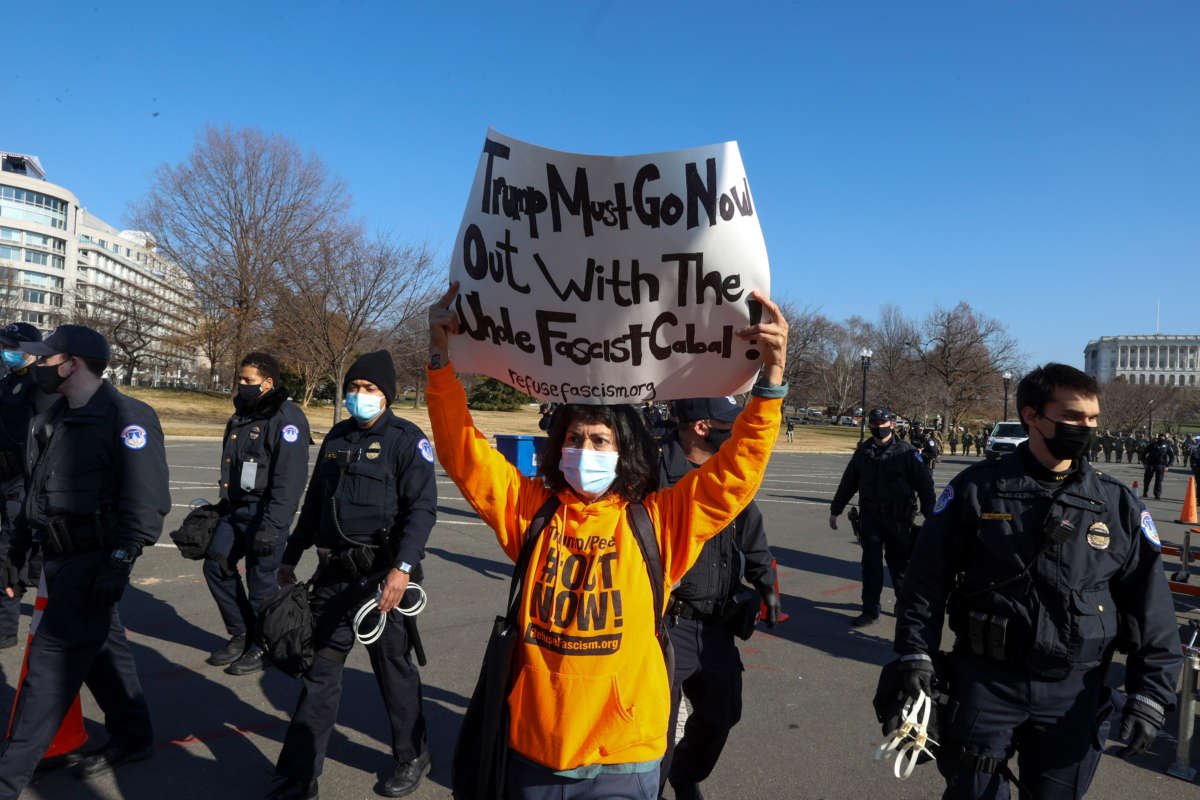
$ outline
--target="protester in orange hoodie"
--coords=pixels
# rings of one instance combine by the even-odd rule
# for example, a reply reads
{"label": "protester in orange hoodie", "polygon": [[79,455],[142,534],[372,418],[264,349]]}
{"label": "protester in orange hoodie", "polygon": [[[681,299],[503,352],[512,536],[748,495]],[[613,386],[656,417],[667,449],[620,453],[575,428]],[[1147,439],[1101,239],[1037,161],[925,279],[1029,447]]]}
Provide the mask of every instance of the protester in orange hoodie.
{"label": "protester in orange hoodie", "polygon": [[742,339],[755,338],[763,355],[761,376],[729,439],[713,458],[668,489],[657,490],[656,449],[635,410],[628,406],[566,405],[556,417],[537,479],[523,477],[472,424],[463,387],[455,376],[448,355],[449,336],[458,333],[458,317],[449,307],[459,289],[456,282],[430,309],[430,360],[426,398],[438,460],[482,519],[492,527],[503,550],[515,562],[531,518],[553,493],[561,505],[540,536],[523,583],[517,672],[509,697],[510,725],[506,796],[511,800],[538,800],[545,797],[658,797],[658,765],[666,746],[669,694],[667,673],[656,636],[652,592],[645,562],[624,511],[630,502],[643,502],[653,523],[661,553],[666,588],[680,580],[698,556],[704,542],[727,526],[757,492],[779,429],[788,326],[777,305],[756,292],[771,320],[740,330]]}

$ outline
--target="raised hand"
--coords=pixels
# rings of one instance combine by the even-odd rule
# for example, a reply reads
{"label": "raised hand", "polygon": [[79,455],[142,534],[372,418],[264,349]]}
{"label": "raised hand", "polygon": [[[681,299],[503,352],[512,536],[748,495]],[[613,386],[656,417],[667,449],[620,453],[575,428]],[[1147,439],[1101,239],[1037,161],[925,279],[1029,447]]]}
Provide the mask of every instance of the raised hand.
{"label": "raised hand", "polygon": [[443,295],[428,308],[431,364],[435,369],[446,365],[449,361],[448,349],[450,336],[460,333],[458,314],[451,309],[451,305],[459,290],[459,282],[453,281]]}
{"label": "raised hand", "polygon": [[764,321],[736,332],[741,339],[755,339],[757,348],[762,352],[763,375],[772,384],[779,385],[784,382],[788,325],[778,305],[758,290],[753,290],[751,296],[762,304],[764,312]]}

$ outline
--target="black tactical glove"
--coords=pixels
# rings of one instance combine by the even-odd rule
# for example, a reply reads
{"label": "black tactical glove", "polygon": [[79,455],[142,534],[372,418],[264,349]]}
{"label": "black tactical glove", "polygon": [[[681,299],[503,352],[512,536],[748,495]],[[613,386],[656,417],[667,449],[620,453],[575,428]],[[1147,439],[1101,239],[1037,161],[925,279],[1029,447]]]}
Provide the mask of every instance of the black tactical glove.
{"label": "black tactical glove", "polygon": [[781,604],[780,599],[773,586],[761,583],[758,587],[766,612],[765,622],[769,628],[774,628],[778,624],[781,610]]}
{"label": "black tactical glove", "polygon": [[916,654],[902,657],[899,666],[904,693],[910,698],[915,699],[923,692],[927,695],[931,695],[934,670],[932,662],[927,656]]}
{"label": "black tactical glove", "polygon": [[7,594],[5,590],[11,589],[15,598],[22,594],[24,588],[20,583],[19,568],[8,560],[5,559],[0,562],[0,593]]}
{"label": "black tactical glove", "polygon": [[122,550],[116,550],[113,555],[104,561],[94,580],[90,596],[90,601],[93,605],[102,607],[116,604],[120,600],[129,581],[133,563],[133,555],[122,557],[118,555],[127,552]]}
{"label": "black tactical glove", "polygon": [[1158,733],[1165,721],[1165,710],[1152,700],[1138,694],[1129,699],[1125,706],[1120,732],[1119,739],[1129,742],[1116,754],[1123,759],[1146,752],[1153,744]]}
{"label": "black tactical glove", "polygon": [[253,554],[259,557],[263,557],[271,555],[275,550],[278,538],[274,530],[259,529],[254,536],[251,547]]}

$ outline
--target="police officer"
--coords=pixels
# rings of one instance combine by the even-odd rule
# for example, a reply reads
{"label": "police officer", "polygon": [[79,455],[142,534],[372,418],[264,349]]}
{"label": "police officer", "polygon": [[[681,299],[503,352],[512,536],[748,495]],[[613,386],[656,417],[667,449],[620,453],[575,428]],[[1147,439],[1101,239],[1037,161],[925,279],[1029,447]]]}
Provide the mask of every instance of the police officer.
{"label": "police officer", "polygon": [[[775,589],[775,571],[759,509],[752,500],[729,527],[706,542],[697,561],[671,592],[667,619],[676,657],[666,751],[659,772],[660,792],[669,779],[677,800],[701,799],[699,784],[708,777],[717,762],[729,733],[741,716],[742,663],[734,640],[734,628],[744,621],[745,614],[758,615],[760,596],[768,611],[767,623],[773,628],[779,617],[780,601]],[[740,409],[732,397],[675,400],[671,411],[679,426],[661,444],[659,487],[672,486],[692,469],[705,463],[731,435],[732,427]],[[681,694],[688,697],[693,709],[678,745],[674,740]],[[743,576],[756,590],[749,589],[742,581]]]}
{"label": "police officer", "polygon": [[1105,463],[1110,463],[1115,442],[1115,438],[1110,430],[1106,430],[1100,440],[1104,453]]}
{"label": "police officer", "polygon": [[984,448],[987,442],[988,434],[986,429],[981,428],[975,438],[975,456],[982,456]]}
{"label": "police officer", "polygon": [[1161,499],[1163,478],[1165,470],[1173,463],[1175,453],[1167,439],[1166,433],[1159,433],[1156,440],[1148,444],[1143,452],[1144,476],[1142,491],[1142,497],[1146,498],[1150,490],[1151,481],[1154,480],[1154,495],[1156,500]]}
{"label": "police officer", "polygon": [[963,452],[964,456],[969,456],[971,453],[971,449],[974,442],[974,437],[969,429],[964,431],[962,436]]}
{"label": "police officer", "polygon": [[959,439],[956,427],[952,427],[947,438],[951,454],[954,455],[957,453],[957,447]]}
{"label": "police officer", "polygon": [[[237,391],[233,399],[236,410],[226,425],[222,447],[220,493],[225,514],[215,530],[202,571],[231,639],[206,659],[210,665],[226,667],[225,672],[234,675],[252,674],[265,668],[264,655],[255,632],[257,614],[277,590],[276,577],[291,524],[302,495],[308,472],[309,425],[304,413],[288,399],[286,390],[279,384],[280,368],[276,359],[265,352],[252,352],[244,357],[239,367]],[[236,565],[245,558],[246,584],[244,588]]]}
{"label": "police officer", "polygon": [[289,538],[279,573],[280,584],[295,582],[294,569],[304,549],[316,545],[320,561],[310,602],[315,623],[315,662],[303,677],[301,695],[276,765],[274,783],[268,799],[317,798],[317,783],[339,707],[344,663],[357,635],[350,622],[357,609],[381,592],[377,607],[386,617],[383,633],[367,650],[390,723],[395,771],[376,791],[391,798],[413,793],[430,766],[419,674],[410,657],[411,641],[401,615],[393,612],[405,596],[411,574],[419,574],[419,565],[437,513],[433,447],[416,426],[390,413],[396,381],[392,358],[385,349],[364,355],[352,364],[344,379],[345,402],[351,418],[334,425],[323,441],[296,527]]}
{"label": "police officer", "polygon": [[1095,380],[1070,366],[1050,363],[1026,375],[1017,387],[1017,408],[1030,438],[1013,453],[963,470],[944,490],[920,535],[901,598],[895,640],[905,691],[912,696],[930,689],[946,611],[956,638],[942,677],[949,679],[949,717],[942,726],[937,764],[948,785],[943,798],[1009,798],[1006,761],[1016,751],[1023,797],[1082,798],[1095,770],[1108,727],[1096,728],[1102,705],[1109,710],[1104,676],[1116,648],[1126,651],[1125,687],[1128,693],[1117,738],[1129,740],[1122,757],[1150,748],[1171,704],[1181,663],[1173,603],[1165,581],[1154,523],[1134,494],[1116,479],[1095,471],[1084,458],[1100,411]]}
{"label": "police officer", "polygon": [[1127,465],[1133,462],[1134,455],[1137,449],[1137,439],[1130,433],[1124,437],[1124,446]]}
{"label": "police officer", "polygon": [[850,622],[853,627],[861,627],[878,620],[883,582],[883,566],[885,554],[894,589],[899,593],[912,548],[911,526],[916,509],[915,494],[922,514],[928,515],[934,501],[932,476],[919,451],[893,434],[893,415],[884,408],[875,408],[867,417],[873,437],[859,445],[844,472],[831,506],[830,529],[837,530],[837,519],[854,494],[858,492],[861,511],[861,533],[863,582],[861,614]]}
{"label": "police officer", "polygon": [[41,544],[49,599],[27,653],[28,669],[8,737],[0,746],[0,799],[16,798],[29,780],[85,681],[101,708],[111,736],[104,749],[82,761],[79,773],[84,777],[153,755],[153,734],[148,710],[117,607],[139,554],[158,539],[170,502],[165,452],[159,421],[150,406],[119,393],[102,375],[111,356],[107,341],[98,332],[78,325],[62,325],[41,342],[21,342],[22,350],[39,357],[30,371],[43,392],[63,395],[33,419],[27,441],[27,495],[5,559],[0,564],[0,583],[10,588],[33,542]]}
{"label": "police officer", "polygon": [[[0,552],[4,552],[12,535],[12,529],[25,495],[24,469],[27,433],[33,416],[48,408],[53,398],[39,389],[29,368],[35,357],[20,350],[21,342],[41,342],[42,336],[36,327],[16,321],[0,329],[0,356],[8,371],[0,381],[0,491],[3,495],[4,513],[0,527]],[[30,554],[22,575],[22,582],[14,587],[15,598],[0,593],[0,649],[16,646],[21,603],[20,593],[26,584],[36,586],[41,566],[40,552]]]}
{"label": "police officer", "polygon": [[1095,436],[1094,435],[1089,446],[1089,452],[1088,457],[1091,462],[1096,463],[1098,462],[1101,448],[1099,437]]}

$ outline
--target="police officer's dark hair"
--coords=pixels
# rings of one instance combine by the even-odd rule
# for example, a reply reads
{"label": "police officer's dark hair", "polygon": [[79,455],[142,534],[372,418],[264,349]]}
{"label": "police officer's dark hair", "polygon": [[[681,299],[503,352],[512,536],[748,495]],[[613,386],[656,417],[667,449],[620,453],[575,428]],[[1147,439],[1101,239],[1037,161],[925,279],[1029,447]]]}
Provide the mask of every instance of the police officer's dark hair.
{"label": "police officer's dark hair", "polygon": [[250,366],[256,369],[265,378],[271,378],[276,385],[280,381],[280,364],[272,355],[260,351],[248,352],[239,365],[239,370],[243,367]]}
{"label": "police officer's dark hair", "polygon": [[1098,382],[1090,376],[1074,367],[1060,363],[1052,362],[1035,369],[1024,376],[1019,383],[1016,392],[1016,403],[1018,414],[1022,427],[1028,432],[1028,426],[1023,417],[1022,410],[1027,406],[1032,407],[1039,416],[1044,412],[1046,404],[1053,399],[1054,389],[1061,388],[1072,390],[1085,395],[1099,397],[1101,392]]}
{"label": "police officer's dark hair", "polygon": [[109,361],[102,359],[79,357],[89,371],[97,377],[103,377],[103,374],[108,367]]}
{"label": "police officer's dark hair", "polygon": [[558,492],[569,487],[560,468],[561,452],[569,427],[577,421],[587,424],[602,424],[612,429],[619,456],[611,490],[629,502],[639,502],[649,493],[658,488],[658,448],[647,430],[640,414],[630,405],[589,405],[569,404],[558,408],[548,434],[548,442],[537,472],[551,491]]}

